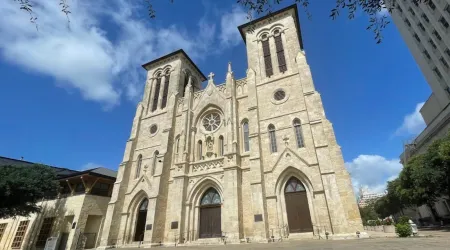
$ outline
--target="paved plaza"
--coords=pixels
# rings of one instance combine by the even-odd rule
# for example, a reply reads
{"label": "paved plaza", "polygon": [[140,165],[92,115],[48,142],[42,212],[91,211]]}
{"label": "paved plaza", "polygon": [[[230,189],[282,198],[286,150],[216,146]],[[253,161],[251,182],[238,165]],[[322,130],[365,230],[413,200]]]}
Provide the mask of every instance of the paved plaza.
{"label": "paved plaza", "polygon": [[[430,231],[421,231],[422,237],[406,238],[397,238],[392,234],[383,234],[371,233],[371,238],[354,240],[295,240],[272,243],[259,243],[218,245],[196,246],[161,247],[158,247],[162,249],[184,249],[188,250],[201,249],[199,250],[208,249],[281,249],[324,250],[348,250],[353,249],[357,250],[361,249],[374,250],[422,250],[441,249],[450,250],[450,232],[446,230],[434,230]],[[136,249],[137,248],[130,248],[126,250]],[[125,250],[122,248],[119,250]]]}

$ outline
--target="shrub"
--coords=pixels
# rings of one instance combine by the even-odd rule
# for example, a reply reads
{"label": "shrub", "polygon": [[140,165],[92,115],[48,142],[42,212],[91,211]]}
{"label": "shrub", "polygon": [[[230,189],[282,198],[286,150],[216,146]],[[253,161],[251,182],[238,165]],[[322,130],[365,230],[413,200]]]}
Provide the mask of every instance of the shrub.
{"label": "shrub", "polygon": [[368,226],[376,226],[376,222],[374,220],[370,220],[367,222]]}
{"label": "shrub", "polygon": [[400,237],[408,237],[412,234],[412,230],[409,224],[400,224],[400,223],[395,226],[395,228],[396,234]]}
{"label": "shrub", "polygon": [[409,217],[405,216],[403,216],[399,218],[398,223],[399,224],[404,224],[408,225],[409,223]]}
{"label": "shrub", "polygon": [[378,226],[382,225],[381,221],[380,220],[376,220],[376,226]]}

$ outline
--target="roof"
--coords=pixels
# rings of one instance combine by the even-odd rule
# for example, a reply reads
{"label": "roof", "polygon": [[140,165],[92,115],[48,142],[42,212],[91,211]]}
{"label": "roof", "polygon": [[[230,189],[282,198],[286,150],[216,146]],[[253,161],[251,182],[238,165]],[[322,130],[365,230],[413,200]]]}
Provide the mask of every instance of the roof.
{"label": "roof", "polygon": [[78,172],[79,171],[69,169],[51,166],[45,164],[29,162],[29,161],[20,160],[11,158],[5,157],[0,156],[0,166],[31,166],[37,164],[44,165],[53,168],[56,172],[57,178],[61,178],[65,176],[73,174]]}
{"label": "roof", "polygon": [[258,18],[254,20],[239,26],[238,27],[240,33],[244,41],[245,44],[246,42],[246,38],[244,33],[243,30],[248,27],[264,20],[275,16],[283,12],[289,11],[289,10],[293,9],[294,11],[294,19],[298,32],[300,47],[303,51],[303,44],[300,26],[299,22],[300,22],[298,15],[298,11],[297,4],[292,4],[292,5],[271,13],[262,17]]}
{"label": "roof", "polygon": [[197,66],[185,52],[183,49],[180,49],[173,52],[156,59],[146,63],[142,65],[143,68],[147,70],[148,70],[147,67],[159,61],[163,60],[179,53],[181,53],[184,57],[188,59],[188,60],[195,68],[199,73],[202,78],[201,81],[205,81],[207,79],[205,76]]}
{"label": "roof", "polygon": [[64,179],[78,176],[85,175],[90,175],[104,178],[109,179],[115,180],[117,175],[117,172],[106,168],[100,167],[98,168],[90,169],[82,171],[77,172],[63,177],[58,179]]}

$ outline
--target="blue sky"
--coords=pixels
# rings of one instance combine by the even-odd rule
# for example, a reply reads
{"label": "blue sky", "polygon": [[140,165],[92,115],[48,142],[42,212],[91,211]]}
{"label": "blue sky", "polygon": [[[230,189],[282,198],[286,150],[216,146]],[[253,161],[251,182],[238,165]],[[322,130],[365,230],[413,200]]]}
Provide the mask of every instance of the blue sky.
{"label": "blue sky", "polygon": [[[122,159],[125,143],[128,138],[136,105],[141,97],[144,85],[145,71],[140,65],[182,47],[205,74],[215,72],[215,82],[224,82],[228,60],[232,62],[237,79],[245,76],[247,62],[244,44],[237,30],[237,26],[246,22],[246,14],[236,1],[173,1],[153,1],[157,16],[153,21],[148,18],[145,7],[125,0],[99,1],[71,0],[70,29],[66,17],[60,12],[58,4],[50,1],[34,6],[38,18],[39,32],[28,20],[28,15],[20,10],[16,1],[8,1],[0,6],[0,120],[0,155],[13,158],[23,157],[27,160],[74,169],[82,169],[98,166],[116,169]],[[398,159],[404,140],[413,138],[425,126],[417,110],[431,92],[414,60],[394,24],[390,24],[384,32],[384,41],[377,45],[371,32],[365,30],[369,19],[363,14],[358,14],[355,20],[346,19],[345,14],[333,22],[329,17],[329,11],[334,7],[335,0],[326,0],[310,4],[311,20],[307,19],[303,9],[299,8],[304,45],[316,88],[321,94],[327,117],[332,122],[355,186],[364,185],[375,191],[381,191],[386,180],[396,177],[401,168]],[[276,9],[294,1],[286,1]]]}

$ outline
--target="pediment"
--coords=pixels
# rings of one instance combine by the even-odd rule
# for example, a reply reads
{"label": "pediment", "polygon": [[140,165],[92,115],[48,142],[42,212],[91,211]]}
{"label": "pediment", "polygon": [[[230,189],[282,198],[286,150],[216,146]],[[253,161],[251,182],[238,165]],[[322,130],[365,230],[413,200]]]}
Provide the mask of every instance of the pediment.
{"label": "pediment", "polygon": [[149,191],[151,190],[152,186],[150,182],[150,181],[146,175],[147,174],[143,174],[136,182],[132,188],[128,193],[129,194],[133,193],[136,189],[142,190]]}
{"label": "pediment", "polygon": [[297,154],[295,151],[288,147],[286,147],[281,154],[280,154],[275,163],[271,168],[270,170],[266,171],[267,172],[273,172],[276,168],[277,166],[282,165],[292,165],[292,163],[295,163],[309,167],[311,164]]}
{"label": "pediment", "polygon": [[222,107],[225,100],[226,100],[226,96],[218,89],[214,83],[209,83],[205,89],[200,93],[200,95],[195,97],[196,99],[197,97],[199,101],[195,103],[197,103],[193,108],[193,110],[200,110],[204,108],[207,105],[211,103],[216,105],[220,107]]}

